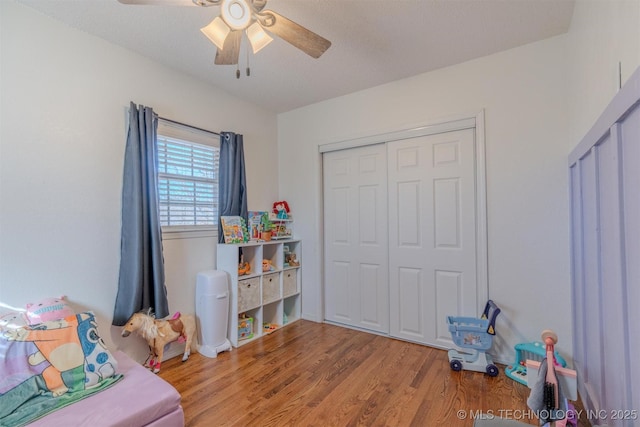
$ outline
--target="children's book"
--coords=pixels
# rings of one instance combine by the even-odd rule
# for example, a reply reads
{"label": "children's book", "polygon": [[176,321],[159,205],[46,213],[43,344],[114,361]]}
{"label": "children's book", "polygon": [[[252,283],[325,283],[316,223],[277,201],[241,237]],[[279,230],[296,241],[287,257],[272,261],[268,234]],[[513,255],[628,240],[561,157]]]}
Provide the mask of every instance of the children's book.
{"label": "children's book", "polygon": [[224,237],[225,244],[234,243],[241,243],[245,242],[246,225],[243,218],[239,216],[221,216],[221,221]]}
{"label": "children's book", "polygon": [[263,215],[268,214],[268,211],[248,211],[248,222],[249,240],[256,241],[260,239],[261,225],[261,219]]}

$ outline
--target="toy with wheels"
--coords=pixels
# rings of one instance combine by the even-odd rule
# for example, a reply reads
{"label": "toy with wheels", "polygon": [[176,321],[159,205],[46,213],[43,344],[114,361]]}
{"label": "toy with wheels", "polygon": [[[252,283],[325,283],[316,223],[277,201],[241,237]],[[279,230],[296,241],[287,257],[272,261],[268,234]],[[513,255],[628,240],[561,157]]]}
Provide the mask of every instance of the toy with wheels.
{"label": "toy with wheels", "polygon": [[487,373],[488,375],[493,377],[498,375],[498,369],[493,363],[492,357],[484,352],[491,348],[493,337],[495,334],[495,320],[500,311],[493,301],[489,300],[486,305],[481,318],[447,316],[447,321],[448,327],[455,345],[463,349],[468,349],[468,351],[461,351],[454,349],[448,350],[448,355],[451,369],[455,371],[468,370]]}
{"label": "toy with wheels", "polygon": [[[527,343],[520,343],[515,345],[516,359],[513,365],[507,366],[505,369],[505,374],[510,378],[525,385],[528,385],[526,361],[529,360],[540,362],[546,357],[546,348],[544,343],[539,341]],[[564,360],[556,350],[554,354],[557,365],[563,367],[567,366],[565,359]]]}

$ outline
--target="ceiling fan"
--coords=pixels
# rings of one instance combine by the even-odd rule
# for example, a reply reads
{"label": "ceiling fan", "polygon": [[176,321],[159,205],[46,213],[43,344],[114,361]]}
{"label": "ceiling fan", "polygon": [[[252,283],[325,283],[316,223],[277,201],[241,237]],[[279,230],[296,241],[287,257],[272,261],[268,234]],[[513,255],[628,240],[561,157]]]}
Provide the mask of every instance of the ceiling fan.
{"label": "ceiling fan", "polygon": [[237,65],[242,37],[245,32],[255,54],[273,40],[268,33],[278,36],[292,45],[314,58],[319,58],[331,45],[330,41],[283,16],[271,10],[264,9],[268,0],[121,0],[117,0],[121,3],[131,5],[194,5],[203,7],[220,6],[220,15],[201,30],[217,47],[215,64],[224,65]]}

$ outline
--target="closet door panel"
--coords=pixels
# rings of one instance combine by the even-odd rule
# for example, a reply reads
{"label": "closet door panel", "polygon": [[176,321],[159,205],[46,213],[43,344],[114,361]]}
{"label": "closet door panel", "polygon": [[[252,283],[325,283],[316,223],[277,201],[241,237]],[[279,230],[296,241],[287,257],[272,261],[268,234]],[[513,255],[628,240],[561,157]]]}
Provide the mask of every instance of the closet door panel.
{"label": "closet door panel", "polygon": [[475,192],[475,166],[474,131],[470,129],[397,141],[388,143],[389,163],[389,250],[391,322],[391,336],[440,347],[452,346],[446,323],[446,315],[477,315]]}
{"label": "closet door panel", "polygon": [[390,331],[392,336],[426,344],[432,342],[435,335],[435,325],[433,319],[425,319],[425,315],[433,318],[435,311],[435,289],[432,273],[424,263],[424,258],[431,256],[429,248],[433,246],[433,184],[423,176],[433,169],[432,150],[425,137],[404,140],[388,143],[389,163],[389,224],[390,242],[389,253],[390,275]]}
{"label": "closet door panel", "polygon": [[381,272],[385,268],[378,264],[368,264],[363,262],[360,265],[359,277],[360,299],[359,303],[360,307],[360,326],[379,331],[387,322],[387,312],[386,308],[387,302],[380,289],[386,289],[387,285],[387,275],[381,276]]}
{"label": "closet door panel", "polygon": [[413,247],[418,249],[422,244],[421,238],[423,234],[418,231],[421,229],[420,204],[421,186],[419,181],[408,181],[397,184],[397,192],[398,208],[397,213],[398,217],[397,226],[398,234],[394,237],[397,239],[396,246],[407,248]]}
{"label": "closet door panel", "polygon": [[388,286],[387,201],[386,148],[384,144],[324,153],[323,161],[325,233],[325,320],[379,332],[388,333]]}
{"label": "closet door panel", "polygon": [[459,249],[461,244],[460,237],[461,232],[460,215],[460,180],[457,178],[446,178],[444,179],[438,179],[434,181],[434,242],[436,248],[445,249],[451,248],[455,249]]}
{"label": "closet door panel", "polygon": [[332,257],[326,261],[331,266],[325,270],[327,282],[333,285],[327,288],[326,293],[327,300],[332,302],[326,306],[332,319],[346,323],[350,323],[359,316],[352,309],[356,304],[357,292],[352,288],[353,264],[349,256],[352,249],[353,231],[350,226],[349,220],[350,212],[350,189],[347,180],[350,165],[347,159],[340,157],[330,166],[334,177],[333,187],[325,195],[329,204],[325,215],[331,218],[332,224],[331,230],[326,235],[326,244],[330,245],[332,252]]}
{"label": "closet door panel", "polygon": [[436,330],[436,337],[437,342],[448,342],[451,338],[451,334],[448,328],[448,324],[444,320],[448,313],[464,313],[462,305],[464,291],[463,286],[463,273],[456,271],[435,270],[435,286],[436,304],[438,316]]}
{"label": "closet door panel", "polygon": [[350,282],[350,262],[332,261],[330,268],[325,269],[328,274],[326,278],[327,282],[333,284],[326,289],[326,298],[332,303],[327,305],[328,310],[328,315],[332,320],[350,324],[353,320],[353,311],[352,309],[353,303],[349,286]]}
{"label": "closet door panel", "polygon": [[424,330],[425,325],[421,318],[420,314],[425,311],[424,305],[425,303],[423,282],[421,269],[409,268],[401,268],[397,268],[397,276],[395,280],[397,284],[397,293],[398,303],[403,309],[397,316],[398,328],[404,333],[404,338],[416,341],[421,341],[426,334]]}

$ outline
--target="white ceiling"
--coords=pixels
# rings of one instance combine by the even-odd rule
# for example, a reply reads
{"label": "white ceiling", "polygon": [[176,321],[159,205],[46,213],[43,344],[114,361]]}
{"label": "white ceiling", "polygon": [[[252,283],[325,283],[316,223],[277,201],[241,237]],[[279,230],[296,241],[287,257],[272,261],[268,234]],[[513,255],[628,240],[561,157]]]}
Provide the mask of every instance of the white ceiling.
{"label": "white ceiling", "polygon": [[234,66],[213,65],[216,48],[199,30],[218,15],[219,7],[197,7],[124,5],[115,0],[16,0],[21,3],[84,31],[136,52],[216,86],[238,97],[277,112],[284,112],[313,103],[462,62],[568,32],[575,0],[269,0],[266,9],[271,9],[330,40],[333,45],[318,59],[314,59],[278,38],[255,55],[249,54],[251,77],[245,77],[246,47],[243,43],[240,59],[242,78],[236,79]]}

